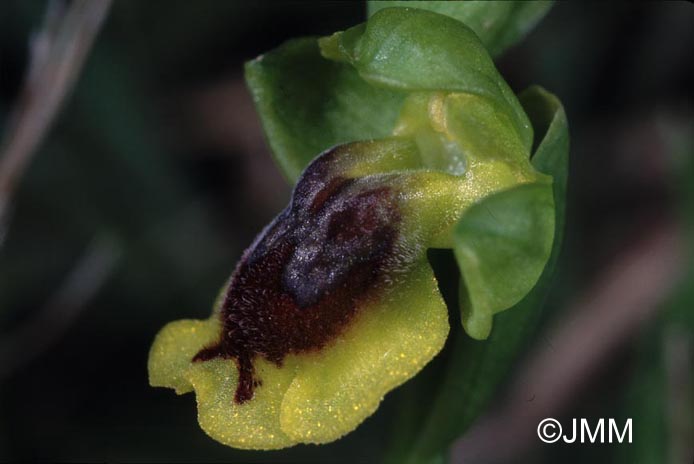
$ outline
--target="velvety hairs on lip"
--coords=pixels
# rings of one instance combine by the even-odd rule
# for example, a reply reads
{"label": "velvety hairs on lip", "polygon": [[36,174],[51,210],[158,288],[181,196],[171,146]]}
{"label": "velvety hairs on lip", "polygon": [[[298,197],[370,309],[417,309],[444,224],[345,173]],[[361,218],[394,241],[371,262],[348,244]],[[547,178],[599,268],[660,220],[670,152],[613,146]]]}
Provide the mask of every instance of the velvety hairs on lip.
{"label": "velvety hairs on lip", "polygon": [[387,187],[373,187],[354,179],[328,178],[326,166],[332,154],[328,152],[311,165],[297,185],[290,206],[270,224],[243,257],[232,277],[219,314],[223,328],[220,340],[194,355],[193,361],[205,361],[218,357],[236,359],[240,374],[234,401],[242,403],[252,398],[254,389],[263,380],[254,376],[253,361],[258,355],[281,366],[287,353],[300,353],[320,349],[342,332],[359,308],[359,303],[377,293],[386,262],[385,257],[391,252],[398,229],[399,215],[393,190]]}

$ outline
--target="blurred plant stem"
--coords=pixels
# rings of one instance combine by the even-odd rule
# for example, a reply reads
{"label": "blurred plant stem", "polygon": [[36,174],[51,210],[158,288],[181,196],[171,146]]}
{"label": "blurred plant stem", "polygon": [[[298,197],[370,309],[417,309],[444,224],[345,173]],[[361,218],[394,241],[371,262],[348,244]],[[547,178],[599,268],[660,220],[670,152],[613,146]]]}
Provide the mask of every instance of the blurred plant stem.
{"label": "blurred plant stem", "polygon": [[8,377],[18,368],[34,359],[54,344],[69,327],[79,313],[85,308],[112,273],[121,254],[119,245],[108,235],[99,235],[94,238],[69,274],[43,307],[33,315],[26,323],[10,333],[3,336],[0,342],[0,381]]}
{"label": "blurred plant stem", "polygon": [[66,97],[75,83],[89,51],[110,7],[111,0],[76,0],[67,6],[62,1],[52,0],[48,4],[41,28],[31,40],[29,62],[23,87],[11,114],[0,148],[0,247],[6,234],[9,211],[13,193],[38,146],[45,136]]}

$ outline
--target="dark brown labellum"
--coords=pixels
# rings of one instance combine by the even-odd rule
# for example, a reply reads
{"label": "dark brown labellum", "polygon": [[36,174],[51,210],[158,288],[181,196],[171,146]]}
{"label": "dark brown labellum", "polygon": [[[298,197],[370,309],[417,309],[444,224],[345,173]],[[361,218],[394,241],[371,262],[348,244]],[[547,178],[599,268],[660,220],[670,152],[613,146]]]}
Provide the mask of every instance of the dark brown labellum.
{"label": "dark brown labellum", "polygon": [[232,277],[220,312],[223,328],[220,340],[196,354],[193,361],[204,361],[219,357],[236,360],[239,371],[239,381],[234,400],[239,404],[250,400],[261,379],[255,377],[253,362],[259,356],[281,366],[286,355],[313,351],[323,348],[343,332],[367,300],[376,297],[398,234],[400,215],[395,191],[390,187],[372,183],[366,178],[351,179],[334,175],[331,170],[336,164],[337,149],[320,156],[306,171],[295,188],[290,204],[260,235],[243,256]]}

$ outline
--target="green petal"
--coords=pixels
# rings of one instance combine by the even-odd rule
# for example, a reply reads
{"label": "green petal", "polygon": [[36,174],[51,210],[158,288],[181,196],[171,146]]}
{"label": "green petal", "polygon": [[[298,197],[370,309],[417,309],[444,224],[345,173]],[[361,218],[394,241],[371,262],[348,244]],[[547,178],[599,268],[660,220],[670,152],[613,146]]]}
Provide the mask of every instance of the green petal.
{"label": "green petal", "polygon": [[309,443],[325,443],[336,439],[352,430],[375,411],[384,395],[413,376],[441,350],[449,330],[447,309],[438,291],[437,284],[428,263],[423,259],[383,300],[365,307],[359,321],[330,348],[314,355],[300,356],[298,372],[287,392],[282,404],[281,425],[286,434],[297,441]]}
{"label": "green petal", "polygon": [[462,275],[461,294],[462,322],[467,333],[475,339],[486,339],[491,331],[493,315],[516,304],[535,286],[549,258],[554,235],[554,204],[551,183],[534,183],[519,186],[487,197],[467,210],[455,228],[455,253]]}
{"label": "green petal", "polygon": [[395,136],[412,138],[421,154],[421,166],[458,175],[476,176],[475,182],[493,183],[488,180],[493,177],[497,189],[536,179],[537,173],[530,163],[530,151],[524,145],[514,128],[512,119],[494,100],[468,93],[416,92],[406,100],[394,131]]}

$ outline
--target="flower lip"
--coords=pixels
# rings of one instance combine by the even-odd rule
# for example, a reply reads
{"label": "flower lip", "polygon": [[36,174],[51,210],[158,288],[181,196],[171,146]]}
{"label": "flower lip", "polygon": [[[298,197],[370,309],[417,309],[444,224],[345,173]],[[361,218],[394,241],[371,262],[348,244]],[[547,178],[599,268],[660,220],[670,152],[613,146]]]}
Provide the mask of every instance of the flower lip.
{"label": "flower lip", "polygon": [[239,370],[239,380],[233,401],[240,404],[252,399],[255,389],[263,380],[256,377],[253,362],[258,355],[281,367],[285,355],[316,351],[327,345],[344,331],[366,301],[375,297],[381,289],[397,237],[400,218],[395,189],[364,179],[351,179],[333,175],[333,152],[328,151],[316,161],[296,186],[290,206],[268,227],[245,253],[230,282],[219,314],[222,324],[220,338],[214,345],[203,348],[193,357],[193,361],[205,361],[216,358],[235,359]]}

